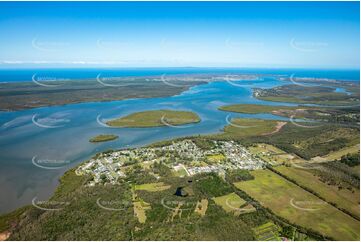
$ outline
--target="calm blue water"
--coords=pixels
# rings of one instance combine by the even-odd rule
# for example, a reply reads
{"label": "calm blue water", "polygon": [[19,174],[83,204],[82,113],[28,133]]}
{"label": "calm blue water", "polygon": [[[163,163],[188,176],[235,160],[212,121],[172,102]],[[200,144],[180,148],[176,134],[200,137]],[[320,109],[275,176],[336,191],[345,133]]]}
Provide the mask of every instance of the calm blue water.
{"label": "calm blue water", "polygon": [[[235,82],[237,86],[224,82],[214,82],[193,87],[187,91],[173,97],[142,99],[136,99],[120,101],[75,104],[60,106],[48,107],[12,112],[0,112],[0,182],[1,186],[0,207],[0,212],[6,212],[26,204],[30,204],[33,198],[46,199],[51,195],[58,183],[58,178],[67,170],[80,162],[89,158],[96,153],[110,149],[116,149],[130,147],[137,147],[157,141],[191,135],[217,133],[227,124],[226,117],[250,117],[270,119],[283,119],[269,114],[246,115],[223,112],[216,109],[221,105],[238,103],[246,103],[275,104],[271,102],[262,101],[252,98],[251,87],[269,87],[286,84],[274,78],[267,78],[258,81],[245,81]],[[170,109],[189,110],[195,112],[201,117],[202,121],[197,124],[178,127],[141,128],[111,128],[102,126],[102,121],[135,112],[154,109]],[[119,136],[119,140],[96,144],[89,143],[89,138],[104,133],[115,134]],[[47,160],[60,162],[63,167],[59,169],[44,169],[33,164],[33,160]],[[2,81],[15,81],[26,80],[31,73],[29,70],[19,71],[18,77],[7,78],[4,71],[0,71]],[[123,71],[124,75],[150,75],[164,73],[164,69],[143,70]],[[69,70],[62,72],[58,70],[63,75],[72,75],[72,78],[90,76],[98,72],[87,70],[76,75],[77,70]],[[339,74],[343,79],[351,78],[355,75],[347,72],[343,75],[338,72],[327,77],[334,78]],[[187,69],[187,72],[178,69],[165,73],[188,73],[195,70]],[[311,75],[316,77],[316,72]]]}

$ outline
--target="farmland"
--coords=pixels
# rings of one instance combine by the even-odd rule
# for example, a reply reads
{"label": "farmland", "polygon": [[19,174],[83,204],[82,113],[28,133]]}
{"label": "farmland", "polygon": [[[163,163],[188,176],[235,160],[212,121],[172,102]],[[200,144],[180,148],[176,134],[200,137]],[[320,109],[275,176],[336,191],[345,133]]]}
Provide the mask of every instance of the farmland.
{"label": "farmland", "polygon": [[226,212],[234,214],[236,216],[242,213],[245,213],[255,211],[255,208],[244,200],[234,193],[231,193],[226,195],[213,198],[213,199],[217,205],[221,206]]}
{"label": "farmland", "polygon": [[346,189],[340,189],[335,185],[329,185],[323,182],[310,170],[294,168],[294,167],[279,166],[274,168],[279,172],[295,181],[299,184],[315,192],[324,199],[328,202],[336,204],[336,206],[344,209],[348,211],[357,216],[361,215],[360,214],[359,209],[359,198],[360,194],[359,190],[353,189],[353,191]]}
{"label": "farmland", "polygon": [[278,236],[278,232],[279,228],[272,222],[268,222],[264,224],[253,229],[255,233],[255,235],[258,241],[277,241],[281,239]]}
{"label": "farmland", "polygon": [[135,185],[134,188],[135,191],[140,190],[142,190],[152,192],[162,191],[170,188],[170,186],[168,185],[166,185],[162,182],[158,182],[160,183],[151,183],[139,185]]}
{"label": "farmland", "polygon": [[359,240],[359,221],[340,211],[319,199],[315,196],[292,183],[284,179],[278,175],[268,170],[260,170],[251,172],[255,179],[253,180],[239,182],[234,184],[237,188],[245,192],[278,215],[294,223],[316,231],[322,234],[330,236],[335,239],[340,240]]}

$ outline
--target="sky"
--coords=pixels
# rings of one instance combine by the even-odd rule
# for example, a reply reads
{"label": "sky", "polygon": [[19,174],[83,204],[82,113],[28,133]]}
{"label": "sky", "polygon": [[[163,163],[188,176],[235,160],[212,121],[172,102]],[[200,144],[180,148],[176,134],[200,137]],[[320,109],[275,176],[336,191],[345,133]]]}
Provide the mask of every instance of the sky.
{"label": "sky", "polygon": [[360,11],[359,2],[0,2],[0,67],[115,67],[172,67],[183,66],[220,67],[313,68],[359,69],[360,61]]}

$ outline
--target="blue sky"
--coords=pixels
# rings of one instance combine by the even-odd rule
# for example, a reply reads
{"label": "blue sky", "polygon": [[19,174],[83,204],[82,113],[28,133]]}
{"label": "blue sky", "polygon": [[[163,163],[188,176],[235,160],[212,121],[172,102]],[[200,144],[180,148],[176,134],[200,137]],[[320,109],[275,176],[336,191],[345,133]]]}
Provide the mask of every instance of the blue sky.
{"label": "blue sky", "polygon": [[0,67],[53,67],[105,66],[109,67],[166,66],[268,67],[273,68],[288,67],[311,68],[359,68],[360,57],[359,2],[106,2],[34,2],[0,2]]}

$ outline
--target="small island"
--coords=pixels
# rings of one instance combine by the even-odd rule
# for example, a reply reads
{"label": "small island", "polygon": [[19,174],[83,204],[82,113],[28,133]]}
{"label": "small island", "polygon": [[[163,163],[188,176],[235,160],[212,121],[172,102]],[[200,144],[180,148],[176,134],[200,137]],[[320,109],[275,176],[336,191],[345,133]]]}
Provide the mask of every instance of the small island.
{"label": "small island", "polygon": [[102,135],[98,135],[90,139],[89,142],[93,143],[104,142],[114,140],[118,138],[118,136],[109,134],[100,134]]}
{"label": "small island", "polygon": [[155,127],[166,126],[175,126],[193,123],[197,123],[201,120],[199,116],[195,113],[188,111],[164,110],[153,110],[149,111],[146,111],[134,113],[126,116],[117,118],[109,121],[106,124],[113,127],[118,127],[139,128]]}

